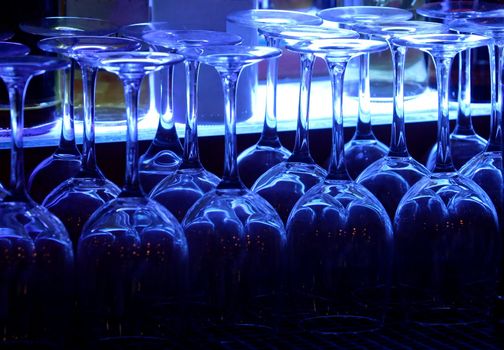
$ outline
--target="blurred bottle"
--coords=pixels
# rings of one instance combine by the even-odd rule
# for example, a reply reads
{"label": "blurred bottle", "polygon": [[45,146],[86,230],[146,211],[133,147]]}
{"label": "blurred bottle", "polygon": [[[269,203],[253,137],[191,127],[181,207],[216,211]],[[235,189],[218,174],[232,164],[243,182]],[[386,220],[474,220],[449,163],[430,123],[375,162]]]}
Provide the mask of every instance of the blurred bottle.
{"label": "blurred bottle", "polygon": [[[236,11],[257,8],[258,0],[214,0],[210,6],[208,0],[191,0],[190,6],[186,2],[159,0],[149,0],[150,14],[150,20],[154,22],[159,21],[165,21],[173,24],[173,29],[196,29],[220,31],[226,31],[226,16],[230,13]],[[199,74],[198,111],[198,124],[222,124],[224,120],[224,109],[221,84],[217,73],[214,68],[201,65]],[[246,69],[241,75],[238,86],[237,97],[237,121],[243,121],[254,115],[257,103],[255,103],[255,88],[257,84],[257,74],[252,74]],[[185,75],[183,65],[176,65],[174,71],[174,121],[180,123],[185,123],[186,108]]]}
{"label": "blurred bottle", "polygon": [[[125,25],[135,23],[148,22],[149,12],[148,0],[88,0],[84,1],[76,0],[60,0],[62,3],[62,8],[66,16],[91,17],[106,20],[111,22],[119,27]],[[95,119],[97,123],[116,124],[125,124],[125,111],[122,84],[116,75],[101,70],[98,74],[96,86],[96,102]],[[82,83],[80,70],[75,73],[75,102],[76,119],[81,121],[83,115],[82,92]],[[149,100],[150,96],[148,79],[144,79],[141,90],[139,108],[139,119],[143,119],[149,111]]]}
{"label": "blurred bottle", "polygon": [[[41,76],[37,76],[30,81],[26,94],[25,105],[25,135],[30,133],[37,134],[47,132],[50,128],[52,124],[61,114],[61,99],[58,95],[58,91],[56,73],[48,73]],[[46,16],[57,16],[62,14],[59,0],[25,0],[9,2],[8,8],[6,7],[0,14],[1,30],[10,31],[14,33],[13,37],[10,41],[23,43],[31,48],[30,54],[44,54],[38,49],[37,44],[38,39],[21,31],[18,26],[20,22],[33,21]],[[7,91],[3,83],[0,83],[0,134],[7,137],[10,129],[9,102]]]}
{"label": "blurred bottle", "polygon": [[[376,53],[370,55],[370,73],[371,99],[374,101],[390,101],[393,93],[393,68],[391,55],[389,50]],[[408,99],[418,95],[425,91],[428,85],[428,69],[425,54],[417,50],[408,50],[405,64],[404,87],[405,98]],[[314,0],[313,3],[317,11],[327,8],[351,6],[365,6],[394,7],[412,11],[414,20],[423,20],[423,18],[416,15],[415,9],[424,4],[424,0]],[[347,68],[345,79],[345,92],[352,97],[358,97],[359,59],[353,59]],[[326,23],[329,25],[335,25],[331,23]]]}

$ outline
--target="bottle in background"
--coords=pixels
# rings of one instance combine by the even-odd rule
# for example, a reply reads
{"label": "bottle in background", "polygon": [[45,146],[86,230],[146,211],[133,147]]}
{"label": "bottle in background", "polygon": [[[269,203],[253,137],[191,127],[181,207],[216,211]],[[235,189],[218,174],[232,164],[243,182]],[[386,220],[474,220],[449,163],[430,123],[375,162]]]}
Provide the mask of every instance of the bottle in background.
{"label": "bottle in background", "polygon": [[[189,7],[186,2],[159,0],[149,0],[150,16],[150,21],[166,21],[173,24],[173,29],[197,29],[221,31],[226,31],[226,16],[230,13],[236,11],[257,8],[257,0],[213,0],[210,7],[208,0],[192,0]],[[198,108],[198,124],[224,124],[224,109],[220,79],[216,71],[211,67],[201,65],[199,77]],[[237,121],[246,120],[256,113],[255,92],[257,84],[257,73],[249,70],[242,73],[238,84],[237,99]],[[185,75],[183,65],[176,65],[174,71],[174,122],[185,123],[186,108]]]}

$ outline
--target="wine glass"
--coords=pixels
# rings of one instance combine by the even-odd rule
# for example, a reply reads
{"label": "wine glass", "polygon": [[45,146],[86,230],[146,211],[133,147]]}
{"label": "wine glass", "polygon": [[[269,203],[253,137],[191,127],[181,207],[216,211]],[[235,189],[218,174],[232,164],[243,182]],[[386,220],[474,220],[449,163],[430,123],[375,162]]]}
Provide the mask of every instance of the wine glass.
{"label": "wine glass", "polygon": [[[6,42],[0,41],[0,57],[4,57],[21,56],[26,55],[30,52],[30,48],[20,43]],[[0,202],[8,193],[0,182]],[[6,37],[2,37],[0,40],[4,40]]]}
{"label": "wine glass", "polygon": [[331,76],[333,103],[333,115],[331,160],[326,178],[306,192],[293,207],[286,226],[288,271],[291,302],[290,309],[294,311],[294,318],[299,321],[302,328],[310,332],[329,334],[357,333],[374,330],[382,326],[387,302],[386,297],[390,282],[393,237],[391,222],[384,208],[377,198],[363,186],[352,180],[347,170],[345,159],[342,106],[344,73],[349,60],[357,56],[386,50],[387,44],[383,41],[360,39],[337,39],[302,42],[287,48],[296,52],[307,53],[321,57],[326,61]]}
{"label": "wine glass", "polygon": [[[60,89],[63,94],[63,107],[61,125],[61,132],[58,146],[54,152],[37,165],[28,178],[27,190],[37,202],[42,202],[52,189],[64,181],[74,176],[79,172],[81,164],[81,154],[75,142],[74,121],[74,70],[76,61],[72,60],[72,65],[69,70],[63,71],[59,78]],[[114,34],[118,28],[110,22],[94,18],[57,16],[59,17],[45,17],[36,21],[20,23],[19,27],[23,31],[38,37],[73,36],[79,35],[102,36]],[[54,52],[51,48],[50,52]]]}
{"label": "wine glass", "polygon": [[449,26],[456,31],[490,36],[495,40],[489,47],[490,57],[492,110],[490,124],[490,136],[487,142],[484,150],[473,157],[460,168],[460,173],[476,182],[489,196],[496,208],[502,225],[503,192],[502,133],[502,125],[503,104],[497,100],[504,92],[504,87],[502,79],[504,38],[504,17],[494,17],[490,18],[474,18],[454,20]]}
{"label": "wine glass", "polygon": [[177,219],[181,222],[190,207],[206,193],[214,189],[220,181],[218,177],[205,169],[200,161],[197,131],[198,102],[198,75],[200,64],[198,57],[204,47],[219,45],[235,45],[241,42],[241,38],[234,34],[214,31],[196,30],[179,30],[175,31],[157,31],[144,35],[144,40],[153,45],[180,53],[185,56],[187,111],[183,157],[178,169],[155,186],[149,194],[149,198],[155,199],[172,212]]}
{"label": "wine glass", "polygon": [[430,326],[467,324],[484,319],[495,301],[497,274],[500,261],[500,235],[495,207],[486,193],[473,181],[459,174],[453,165],[449,140],[449,107],[448,103],[450,70],[453,59],[460,51],[490,44],[490,39],[484,36],[459,34],[419,34],[393,39],[395,45],[418,49],[428,53],[435,62],[438,94],[438,149],[435,168],[429,176],[419,181],[407,191],[399,203],[394,222],[395,256],[400,311],[404,321]]}
{"label": "wine glass", "polygon": [[[293,206],[302,195],[325,177],[326,171],[315,162],[311,155],[309,147],[309,111],[310,89],[312,71],[316,56],[310,53],[300,53],[301,75],[298,110],[298,115],[295,145],[292,153],[288,159],[274,166],[259,177],[252,187],[253,190],[267,200],[277,211],[285,224]],[[311,40],[323,38],[357,38],[359,33],[349,30],[308,26],[277,26],[273,27],[265,27],[259,31],[266,37],[276,41],[279,47],[281,42],[293,43],[305,40]]]}
{"label": "wine glass", "polygon": [[[187,261],[187,245],[181,226],[173,215],[156,201],[145,197],[140,185],[138,162],[138,99],[141,82],[145,75],[182,61],[184,56],[173,54],[143,51],[136,52],[108,52],[96,54],[98,66],[118,76],[124,85],[127,116],[126,168],[125,183],[118,197],[104,204],[95,211],[84,225],[78,245],[78,264],[80,275],[79,289],[81,310],[85,315],[90,327],[98,332],[98,337],[151,336],[160,336],[154,325],[149,322],[161,307],[179,302],[183,288],[185,266]],[[173,318],[172,327],[178,323],[179,314],[168,315]]]}
{"label": "wine glass", "polygon": [[102,51],[120,51],[137,50],[141,46],[138,41],[124,38],[91,36],[67,36],[65,37],[55,37],[43,39],[39,42],[39,47],[46,51],[58,53],[72,58],[81,67],[83,78],[84,117],[83,122],[83,152],[81,168],[77,174],[61,183],[56,187],[45,197],[43,204],[63,221],[69,232],[75,249],[82,226],[93,212],[102,204],[117,196],[121,192],[119,188],[105,177],[97,165],[95,147],[95,127],[94,123],[95,109],[95,86],[98,69],[94,64],[91,54]]}
{"label": "wine glass", "polygon": [[[375,161],[385,156],[388,152],[388,148],[376,138],[372,130],[371,120],[370,99],[369,55],[360,55],[358,93],[359,102],[357,123],[355,132],[352,138],[345,146],[345,157],[347,164],[347,169],[352,179],[356,179],[364,169]],[[376,21],[394,23],[400,21],[406,21],[412,18],[412,14],[410,11],[398,8],[377,6],[347,6],[345,7],[331,8],[322,10],[316,14],[326,21],[337,23],[342,26],[352,29],[352,25],[378,22]]]}
{"label": "wine glass", "polygon": [[426,34],[447,32],[448,28],[444,25],[438,23],[419,21],[404,21],[391,24],[379,22],[357,25],[353,27],[357,32],[381,38],[387,41],[391,52],[394,78],[393,111],[391,129],[391,139],[388,154],[384,157],[377,160],[362,171],[356,181],[365,187],[377,197],[384,206],[392,221],[400,200],[410,187],[424,177],[428,175],[429,171],[409,154],[407,146],[404,113],[404,70],[406,48],[393,45],[392,39],[406,35],[415,34]]}
{"label": "wine glass", "polygon": [[[266,106],[263,127],[260,137],[257,143],[241,152],[238,157],[238,166],[241,174],[241,178],[245,185],[250,188],[259,177],[261,175],[275,165],[286,160],[291,155],[290,151],[283,147],[278,136],[277,129],[277,91],[278,69],[279,64],[277,59],[268,60],[266,87]],[[323,21],[316,16],[310,14],[294,11],[266,9],[254,9],[234,12],[227,16],[227,21],[236,24],[257,30],[267,25],[289,25],[293,26],[300,25],[320,25]],[[279,42],[277,38],[273,37],[265,37],[267,45],[271,47],[279,47]],[[246,43],[250,45],[253,43]]]}
{"label": "wine glass", "polygon": [[[52,154],[37,165],[30,175],[28,181],[28,191],[37,202],[42,202],[52,189],[64,181],[77,174],[81,165],[81,155],[75,142],[74,121],[74,81],[75,61],[72,59],[72,66],[59,77],[60,90],[63,94],[63,105],[60,140],[57,148]],[[33,22],[25,22],[20,24],[20,29],[37,37],[44,37],[88,35],[104,36],[114,34],[118,28],[110,22],[94,18],[78,17],[63,17],[46,17]]]}
{"label": "wine glass", "polygon": [[[503,71],[504,67],[504,17],[496,17],[494,18],[481,18],[459,19],[450,23],[450,27],[461,32],[469,32],[477,34],[482,34],[493,37],[494,41],[489,47],[491,86],[491,95],[492,109],[490,123],[490,136],[484,150],[472,158],[460,168],[460,173],[478,184],[488,195],[496,208],[500,227],[504,227],[504,206],[503,159],[502,120],[504,104],[502,98],[504,91]],[[501,261],[501,277],[498,289],[497,308],[502,310],[502,304],[504,300],[504,282],[502,278],[503,266]],[[497,316],[502,318],[502,314]]]}
{"label": "wine glass", "polygon": [[[69,64],[67,60],[37,56],[20,56],[16,57],[0,57],[0,77],[7,86],[10,102],[11,132],[11,172],[9,193],[0,204],[0,268],[1,280],[0,289],[2,296],[0,303],[0,325],[2,329],[2,341],[7,344],[33,339],[43,342],[48,341],[60,341],[68,329],[67,324],[70,315],[66,314],[71,308],[71,282],[73,259],[73,253],[70,239],[62,222],[45,208],[35,203],[28,194],[25,187],[23,147],[24,107],[24,100],[27,87],[31,78],[55,70],[68,68]],[[27,52],[24,46],[22,54]]]}
{"label": "wine glass", "polygon": [[244,67],[249,66],[265,59],[273,59],[280,56],[281,52],[278,48],[240,45],[242,46],[212,46],[201,48],[202,54],[197,58],[200,62],[214,67],[220,75],[223,84],[225,112],[225,132],[224,169],[223,176],[216,189],[207,193],[190,208],[182,223],[189,247],[189,289],[191,305],[195,308],[192,315],[196,327],[201,320],[211,328],[215,325],[262,333],[270,331],[276,321],[274,316],[278,314],[280,292],[282,255],[285,242],[285,232],[283,224],[275,210],[261,197],[247,188],[241,181],[237,164],[236,125],[236,89],[238,78]]}
{"label": "wine glass", "polygon": [[[486,140],[477,134],[473,127],[472,121],[471,98],[471,50],[464,50],[459,54],[458,87],[457,101],[458,111],[455,127],[449,137],[452,156],[452,160],[456,169],[460,169],[467,161],[477,154],[483,151],[486,144]],[[439,2],[426,3],[417,9],[418,14],[428,18],[440,19],[446,22],[458,19],[485,16],[489,15],[494,11],[498,9],[500,5],[476,1],[445,1]],[[433,170],[436,164],[437,150],[437,142],[431,149],[427,158],[426,165],[429,170]]]}
{"label": "wine glass", "polygon": [[[145,153],[140,156],[139,161],[140,182],[145,193],[149,193],[161,180],[170,175],[177,169],[182,159],[183,149],[176,130],[173,113],[173,83],[174,69],[171,65],[165,69],[149,74],[149,86],[151,90],[151,96],[155,97],[150,99],[150,110],[159,116],[158,126],[154,137]],[[119,34],[124,37],[135,38],[143,40],[143,35],[156,30],[169,30],[174,28],[167,22],[147,22],[145,23],[137,23],[120,27]]]}

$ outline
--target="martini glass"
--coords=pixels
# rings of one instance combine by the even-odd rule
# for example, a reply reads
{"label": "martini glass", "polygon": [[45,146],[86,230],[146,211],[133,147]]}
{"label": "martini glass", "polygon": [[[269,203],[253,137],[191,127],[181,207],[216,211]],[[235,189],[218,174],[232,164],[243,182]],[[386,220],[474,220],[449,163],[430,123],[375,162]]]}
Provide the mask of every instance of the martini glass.
{"label": "martini glass", "polygon": [[402,37],[394,40],[394,44],[421,50],[428,53],[435,61],[438,95],[438,151],[434,171],[409,189],[399,203],[394,222],[396,270],[402,317],[404,321],[430,326],[467,324],[485,319],[491,306],[495,302],[497,274],[500,260],[500,238],[496,210],[490,198],[475,182],[459,174],[453,165],[449,140],[449,73],[453,59],[460,51],[490,44],[490,39],[480,35],[448,34],[422,34]]}
{"label": "martini glass", "polygon": [[[23,56],[28,54],[30,50],[29,47],[19,43],[7,42],[0,41],[0,57]],[[0,182],[0,202],[8,193]],[[4,36],[2,40],[6,39]]]}
{"label": "martini glass", "polygon": [[185,56],[187,111],[183,156],[182,161],[175,172],[164,179],[150,191],[149,197],[156,200],[170,210],[181,223],[190,207],[206,193],[214,189],[220,180],[217,176],[207,171],[200,162],[197,129],[198,106],[197,102],[198,90],[198,75],[200,64],[198,57],[204,47],[219,45],[235,45],[241,42],[241,38],[233,34],[222,32],[198,30],[182,30],[178,31],[159,31],[145,34],[143,39],[154,45],[180,53]]}
{"label": "martini glass", "polygon": [[[471,50],[464,50],[459,54],[458,88],[457,103],[458,107],[458,111],[455,128],[450,135],[450,143],[452,156],[452,160],[456,169],[460,169],[468,160],[485,149],[486,140],[477,134],[473,127],[472,121],[471,100]],[[437,2],[427,3],[417,9],[418,14],[428,18],[440,19],[447,22],[457,19],[476,17],[491,15],[491,13],[499,8],[499,5],[477,1],[445,1]],[[437,150],[437,143],[430,150],[426,164],[428,170],[433,170],[436,164]]]}
{"label": "martini glass", "polygon": [[320,56],[325,59],[330,73],[333,93],[333,128],[331,161],[325,179],[305,193],[294,206],[287,222],[287,254],[292,302],[291,309],[302,327],[307,331],[326,334],[356,333],[374,330],[382,326],[386,304],[386,292],[389,288],[392,257],[392,225],[384,208],[375,196],[359,184],[352,180],[348,173],[345,159],[342,106],[344,72],[349,60],[357,56],[385,50],[388,45],[382,41],[358,39],[339,39],[304,42],[287,47],[294,51]]}
{"label": "martini glass", "polygon": [[[347,169],[352,179],[356,179],[364,169],[375,161],[385,156],[388,152],[388,148],[376,138],[372,130],[370,104],[369,55],[361,55],[359,65],[359,81],[358,92],[359,104],[357,124],[355,132],[352,138],[345,146],[345,157],[347,164]],[[400,21],[408,21],[413,15],[410,11],[398,8],[375,6],[349,6],[347,7],[330,8],[321,11],[317,14],[324,20],[330,22],[335,22],[343,26],[352,29],[352,25],[378,22],[376,21],[394,23]]]}
{"label": "martini glass", "polygon": [[246,329],[256,332],[269,331],[272,324],[267,320],[275,320],[280,302],[278,298],[280,293],[282,255],[285,242],[285,233],[283,223],[273,208],[261,197],[248,189],[241,181],[237,164],[236,125],[236,87],[238,78],[244,67],[249,66],[265,59],[279,58],[281,51],[275,48],[256,46],[216,46],[203,48],[199,61],[215,68],[221,77],[223,86],[225,111],[225,132],[224,171],[222,179],[216,189],[207,193],[190,208],[182,224],[186,235],[189,249],[189,275],[191,304],[195,306],[193,320],[226,327]]}
{"label": "martini glass", "polygon": [[26,191],[24,173],[23,140],[24,114],[24,100],[27,86],[32,77],[43,74],[49,71],[68,68],[69,64],[67,60],[37,56],[20,56],[18,57],[0,57],[0,77],[6,84],[10,99],[11,133],[12,140],[11,155],[10,193],[0,204],[0,277],[2,281],[0,288],[2,297],[0,303],[1,314],[0,323],[2,330],[2,342],[21,341],[32,337],[41,340],[56,341],[65,335],[66,326],[69,315],[65,314],[71,307],[70,299],[71,273],[73,262],[73,253],[70,239],[62,222],[45,208],[35,203]]}
{"label": "martini glass", "polygon": [[[137,52],[113,52],[97,54],[97,64],[102,68],[119,76],[124,86],[127,116],[126,170],[125,183],[118,197],[102,205],[89,219],[85,224],[78,245],[78,263],[81,278],[79,288],[82,311],[89,316],[85,318],[101,337],[148,336],[159,336],[154,325],[148,322],[164,303],[175,304],[182,292],[187,254],[187,245],[181,226],[173,215],[156,201],[146,198],[140,186],[138,162],[138,97],[142,80],[145,75],[182,61],[182,55],[154,52],[141,51]],[[178,314],[172,314],[173,322],[170,327],[176,326]]]}
{"label": "martini glass", "polygon": [[424,166],[410,156],[407,146],[404,113],[404,68],[406,56],[406,48],[394,45],[391,40],[405,35],[416,34],[426,34],[447,32],[448,28],[442,24],[422,21],[405,21],[393,23],[370,23],[352,27],[357,31],[364,34],[382,38],[387,41],[391,52],[394,76],[393,111],[391,129],[391,141],[387,155],[368,166],[359,176],[356,181],[365,187],[377,197],[384,206],[392,221],[400,200],[409,188],[421,179],[427,176],[429,172]]}
{"label": "martini glass", "polygon": [[125,38],[88,36],[68,36],[42,39],[39,43],[39,47],[48,52],[54,52],[71,58],[77,62],[81,68],[83,76],[84,117],[83,122],[83,154],[81,168],[77,174],[61,183],[56,187],[45,197],[43,204],[63,221],[69,232],[75,249],[83,225],[92,213],[101,205],[119,194],[120,189],[103,175],[96,162],[95,141],[95,125],[94,120],[95,114],[94,103],[96,78],[98,70],[93,61],[93,53],[104,51],[120,51],[135,50],[140,47],[140,42]]}
{"label": "martini glass", "polygon": [[[325,177],[326,171],[315,162],[311,155],[309,147],[309,111],[310,89],[312,71],[316,56],[310,53],[300,53],[301,71],[301,77],[299,95],[298,116],[295,145],[292,154],[284,161],[274,166],[259,177],[252,187],[254,191],[267,200],[277,211],[285,224],[293,206],[302,195]],[[279,47],[281,42],[294,43],[304,40],[312,40],[324,38],[357,38],[359,33],[349,30],[308,26],[270,26],[259,30],[267,38],[276,41]]]}
{"label": "martini glass", "polygon": [[[277,129],[277,95],[278,63],[277,59],[268,60],[266,87],[266,104],[265,115],[262,133],[257,143],[241,152],[238,157],[238,166],[240,170],[242,180],[246,186],[250,188],[259,177],[261,175],[275,165],[285,160],[291,155],[290,151],[283,147],[278,136]],[[320,25],[323,21],[316,16],[305,13],[293,11],[265,9],[260,10],[254,9],[250,10],[239,11],[232,13],[227,16],[227,21],[236,24],[257,30],[267,25]],[[279,47],[279,38],[266,36],[266,44],[271,47]]]}
{"label": "martini glass", "polygon": [[[148,193],[162,180],[169,175],[176,171],[182,159],[183,149],[176,130],[173,113],[173,83],[174,69],[171,65],[166,68],[149,75],[149,85],[154,97],[150,99],[150,110],[159,116],[158,126],[154,138],[145,153],[140,156],[139,163],[140,180],[143,190]],[[125,26],[118,31],[121,36],[143,40],[143,35],[158,30],[170,30],[174,28],[169,23],[165,22],[149,22],[145,23],[138,23]]]}
{"label": "martini glass", "polygon": [[[54,152],[35,167],[29,177],[27,187],[33,198],[38,202],[42,202],[49,192],[64,181],[74,176],[79,172],[81,165],[81,155],[75,142],[74,121],[74,70],[76,61],[72,60],[72,66],[60,76],[60,89],[63,93],[63,107],[60,138],[58,146]],[[78,17],[46,17],[37,21],[21,23],[19,28],[27,33],[40,37],[73,36],[79,35],[102,36],[114,34],[118,28],[110,22],[94,18]],[[50,52],[54,52],[51,47]]]}

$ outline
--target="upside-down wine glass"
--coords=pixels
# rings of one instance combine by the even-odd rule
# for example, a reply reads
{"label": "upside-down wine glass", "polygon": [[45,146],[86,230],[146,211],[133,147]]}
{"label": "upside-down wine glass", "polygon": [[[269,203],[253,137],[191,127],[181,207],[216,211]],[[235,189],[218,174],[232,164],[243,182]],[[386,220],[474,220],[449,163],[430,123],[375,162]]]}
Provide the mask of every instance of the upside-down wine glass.
{"label": "upside-down wine glass", "polygon": [[[85,224],[78,244],[79,290],[80,307],[90,328],[97,330],[97,337],[112,337],[149,336],[162,337],[164,332],[173,332],[180,323],[178,319],[182,314],[177,311],[183,291],[187,259],[187,246],[182,228],[175,217],[158,202],[145,197],[140,185],[138,161],[138,101],[140,85],[145,75],[184,60],[182,55],[154,52],[141,51],[137,52],[113,52],[97,54],[97,64],[102,68],[120,77],[124,87],[127,115],[126,167],[125,183],[118,197],[106,203],[96,210]],[[160,328],[155,316],[161,313],[160,308],[172,305],[169,313],[164,316],[172,319],[168,330]],[[164,318],[163,327],[169,326]]]}
{"label": "upside-down wine glass", "polygon": [[290,309],[294,311],[295,318],[306,331],[327,334],[356,333],[375,330],[382,326],[387,302],[386,297],[390,282],[393,237],[391,222],[384,208],[375,196],[349,177],[345,160],[342,106],[344,73],[349,60],[357,56],[387,50],[387,44],[383,41],[359,39],[339,39],[304,42],[287,47],[293,51],[314,54],[325,59],[331,76],[333,103],[333,115],[331,160],[326,178],[305,193],[294,206],[287,222],[287,251],[289,284],[291,299]]}
{"label": "upside-down wine glass", "polygon": [[[485,149],[486,140],[475,132],[472,122],[471,97],[471,50],[465,50],[459,53],[459,59],[457,99],[457,116],[455,128],[450,135],[450,143],[452,158],[455,168],[459,169],[471,158]],[[456,19],[470,18],[491,15],[492,11],[499,9],[500,5],[478,1],[453,1],[449,1],[426,3],[417,9],[418,14],[428,18],[440,19],[448,23]],[[437,142],[430,150],[426,163],[426,167],[432,171],[436,165],[437,149]]]}
{"label": "upside-down wine glass", "polygon": [[407,147],[404,108],[404,79],[406,54],[406,48],[394,45],[391,40],[395,38],[410,34],[426,34],[447,32],[448,28],[444,24],[420,21],[404,21],[392,23],[384,23],[380,22],[354,26],[353,28],[359,32],[364,34],[382,38],[388,42],[391,53],[393,68],[393,107],[391,129],[391,139],[388,154],[373,163],[363,170],[356,181],[365,187],[377,197],[386,209],[392,221],[399,202],[408,189],[422,178],[427,176],[429,172],[423,165],[410,156]]}
{"label": "upside-down wine glass", "polygon": [[78,63],[82,71],[84,111],[83,126],[83,154],[81,168],[77,174],[61,183],[45,197],[43,204],[63,221],[68,230],[75,249],[82,226],[93,212],[101,205],[119,194],[120,189],[103,175],[96,162],[95,137],[95,86],[98,69],[94,64],[92,54],[101,51],[130,51],[140,49],[139,41],[124,38],[89,36],[75,36],[71,37],[57,37],[42,39],[38,46],[47,51],[61,54],[70,57]]}
{"label": "upside-down wine glass", "polygon": [[[173,90],[173,85],[174,67],[171,65],[165,69],[149,74],[149,87],[151,96],[149,112],[154,113],[160,117],[155,135],[147,150],[139,157],[139,172],[141,186],[145,193],[149,193],[159,182],[176,170],[182,160],[183,148],[179,139],[174,121]],[[158,30],[170,30],[174,29],[170,23],[166,22],[148,22],[144,23],[137,23],[121,27],[119,31],[120,36],[143,40],[143,35]]]}
{"label": "upside-down wine glass", "polygon": [[[21,56],[27,55],[30,51],[29,47],[26,46],[20,43],[6,42],[0,41],[0,57],[4,57]],[[8,193],[0,182],[0,202]]]}
{"label": "upside-down wine glass", "polygon": [[435,168],[429,176],[419,181],[407,191],[398,206],[394,221],[395,259],[401,320],[429,326],[463,325],[486,319],[491,305],[495,304],[497,275],[500,262],[500,236],[496,211],[491,199],[475,182],[459,174],[453,165],[449,138],[449,74],[452,62],[456,54],[463,50],[488,45],[491,40],[485,36],[457,34],[428,34],[405,36],[394,40],[394,44],[422,50],[432,56],[435,64],[438,95],[438,149]]}
{"label": "upside-down wine glass", "polygon": [[[284,161],[274,166],[259,177],[252,187],[254,191],[267,200],[277,211],[285,224],[292,208],[300,197],[316,184],[322,181],[326,175],[326,171],[314,161],[311,155],[309,145],[309,112],[310,90],[313,66],[316,58],[312,53],[300,52],[301,73],[298,107],[298,114],[295,144],[292,154]],[[292,44],[304,40],[312,40],[326,38],[330,39],[341,38],[358,38],[358,33],[350,30],[318,27],[314,26],[269,26],[259,30],[265,37],[274,39],[278,44],[287,42]]]}
{"label": "upside-down wine glass", "polygon": [[218,184],[220,180],[217,176],[205,169],[200,161],[197,128],[198,106],[198,75],[200,64],[198,57],[204,47],[219,45],[235,45],[241,42],[241,38],[234,34],[214,31],[196,30],[182,30],[178,31],[157,31],[144,35],[144,40],[153,45],[177,52],[185,56],[187,111],[183,157],[178,169],[155,186],[149,194],[149,197],[158,201],[174,214],[177,219],[181,222],[191,206],[206,193],[214,189]]}
{"label": "upside-down wine glass", "polygon": [[[495,40],[489,47],[491,79],[491,98],[492,108],[490,124],[490,135],[484,151],[476,155],[460,168],[460,173],[476,182],[489,196],[496,207],[500,229],[504,228],[504,215],[503,150],[503,137],[502,132],[503,128],[504,100],[504,13],[502,17],[488,18],[477,18],[457,20],[451,23],[450,27],[461,32],[468,32],[490,36]],[[504,260],[501,264],[501,273],[498,294],[496,314],[502,323],[504,306],[504,282],[502,275],[504,268]]]}
{"label": "upside-down wine glass", "polygon": [[37,56],[0,57],[0,77],[6,85],[9,94],[11,125],[11,170],[9,194],[0,205],[0,293],[2,297],[0,301],[0,322],[2,344],[9,346],[11,342],[30,340],[56,342],[61,341],[68,329],[68,321],[71,309],[73,254],[71,242],[64,226],[60,220],[46,209],[33,201],[26,190],[24,172],[23,136],[24,120],[24,100],[27,86],[32,77],[51,71],[67,68],[70,64],[67,60]]}
{"label": "upside-down wine glass", "polygon": [[187,240],[189,251],[189,277],[190,303],[194,308],[192,316],[196,327],[200,321],[210,326],[216,325],[249,330],[256,332],[268,331],[275,326],[275,316],[279,313],[282,258],[285,241],[284,225],[275,210],[261,197],[247,188],[241,181],[237,164],[236,123],[236,89],[238,78],[244,67],[255,64],[264,59],[273,59],[280,56],[281,51],[275,48],[259,46],[216,46],[202,48],[203,53],[198,58],[200,62],[214,67],[222,78],[225,111],[224,168],[223,176],[217,188],[205,194],[188,212],[182,224]]}
{"label": "upside-down wine glass", "polygon": [[[359,60],[358,101],[358,112],[356,129],[352,139],[345,146],[345,157],[347,164],[347,169],[352,179],[356,179],[364,169],[375,161],[385,156],[388,151],[388,147],[378,140],[372,131],[371,116],[369,65],[370,55],[360,55]],[[407,10],[392,7],[370,6],[348,6],[344,7],[331,8],[320,11],[317,15],[326,21],[338,23],[341,26],[351,29],[353,25],[359,24],[372,23],[377,21],[393,23],[400,21],[406,21],[412,18],[413,14]]]}
{"label": "upside-down wine glass", "polygon": [[[54,152],[37,165],[28,178],[27,189],[35,201],[41,203],[51,190],[64,181],[74,176],[79,172],[81,165],[81,154],[75,142],[74,121],[74,82],[75,62],[72,58],[69,70],[61,71],[59,84],[59,88],[62,94],[62,103],[63,107],[61,119],[61,132],[58,146]],[[20,30],[38,37],[74,36],[78,35],[95,36],[102,36],[114,34],[119,28],[108,21],[93,18],[79,17],[66,17],[46,17],[34,22],[24,22],[19,25]],[[54,53],[52,47],[49,52]]]}
{"label": "upside-down wine glass", "polygon": [[489,18],[476,18],[456,20],[450,23],[450,28],[462,32],[491,36],[495,40],[489,46],[491,78],[491,97],[492,109],[490,123],[490,135],[485,148],[483,152],[479,153],[473,157],[459,170],[460,174],[465,176],[471,179],[475,182],[488,194],[496,208],[499,216],[501,226],[504,224],[503,219],[503,190],[504,186],[503,179],[503,171],[502,148],[503,144],[502,135],[502,125],[503,105],[502,98],[504,91],[503,71],[504,63],[503,51],[504,47],[504,17],[493,17]]}
{"label": "upside-down wine glass", "polygon": [[[279,59],[272,59],[267,61],[265,114],[262,132],[257,143],[241,152],[238,156],[238,165],[241,175],[241,179],[247,187],[251,188],[257,178],[272,167],[277,164],[287,159],[292,153],[282,146],[277,131],[277,90]],[[256,31],[267,25],[320,25],[323,21],[316,16],[310,14],[294,11],[266,9],[255,9],[251,10],[238,11],[227,15],[227,22],[254,29]],[[279,47],[280,41],[275,37],[265,37],[266,44],[271,47]],[[255,43],[245,43],[249,45],[255,45]]]}

